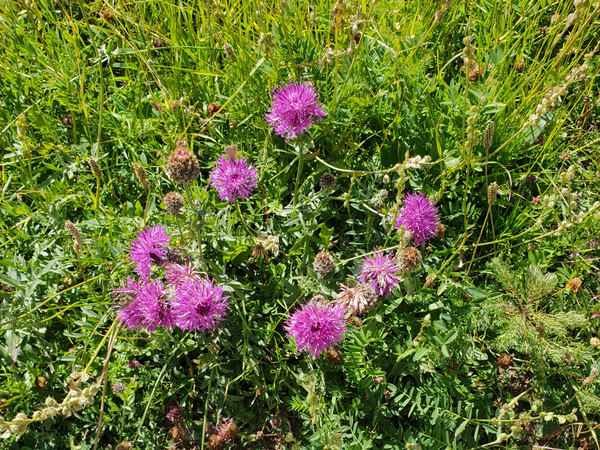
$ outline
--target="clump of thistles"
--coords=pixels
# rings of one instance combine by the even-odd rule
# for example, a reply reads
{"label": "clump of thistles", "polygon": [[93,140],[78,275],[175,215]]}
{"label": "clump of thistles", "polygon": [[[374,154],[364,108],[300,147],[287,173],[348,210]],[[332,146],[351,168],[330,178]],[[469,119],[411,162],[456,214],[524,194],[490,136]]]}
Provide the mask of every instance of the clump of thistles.
{"label": "clump of thistles", "polygon": [[299,135],[326,116],[322,106],[318,102],[318,93],[311,83],[300,83],[292,82],[288,85],[283,84],[278,88],[274,89],[272,93],[273,97],[271,112],[264,115],[267,121],[274,129],[276,134],[289,140],[298,138]]}
{"label": "clump of thistles", "polygon": [[294,339],[298,350],[302,351],[306,350],[313,357],[320,357],[321,353],[329,349],[340,342],[346,332],[345,309],[337,303],[329,303],[313,299],[295,312],[289,317],[284,327],[287,332],[288,337]]}
{"label": "clump of thistles", "polygon": [[336,299],[339,304],[353,316],[360,315],[372,309],[378,301],[378,295],[371,283],[364,282],[354,286],[349,286],[339,283],[340,289]]}
{"label": "clump of thistles", "polygon": [[379,295],[386,296],[390,295],[393,289],[398,286],[400,279],[397,273],[400,269],[396,264],[392,254],[384,255],[381,251],[370,257],[366,257],[362,264],[361,275],[360,273],[359,280],[364,283],[371,283],[373,287]]}
{"label": "clump of thistles", "polygon": [[199,164],[194,154],[188,151],[186,141],[177,141],[175,150],[172,151],[167,160],[166,169],[167,174],[174,182],[185,184],[190,183],[199,177]]}
{"label": "clump of thistles", "polygon": [[411,232],[414,244],[418,245],[425,242],[433,237],[437,235],[438,217],[438,211],[434,204],[423,193],[411,193],[406,195],[403,206],[397,219],[396,228],[399,229],[404,225],[405,229]]}
{"label": "clump of thistles", "polygon": [[226,149],[226,156],[219,159],[211,171],[210,179],[210,183],[218,192],[221,199],[233,203],[239,198],[248,199],[251,194],[253,189],[257,186],[257,173],[253,166],[247,162],[245,158],[237,158],[237,146],[233,146]]}

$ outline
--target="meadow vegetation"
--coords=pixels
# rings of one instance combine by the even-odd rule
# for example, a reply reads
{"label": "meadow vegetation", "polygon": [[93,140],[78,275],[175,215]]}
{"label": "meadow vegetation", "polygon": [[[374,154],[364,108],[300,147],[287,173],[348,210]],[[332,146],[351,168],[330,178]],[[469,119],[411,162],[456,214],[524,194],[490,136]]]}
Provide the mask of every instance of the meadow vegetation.
{"label": "meadow vegetation", "polygon": [[0,2],[0,380],[0,449],[347,449],[600,448],[600,386],[597,380],[600,334],[600,177],[600,3],[596,1],[461,0],[203,1],[4,0]]}

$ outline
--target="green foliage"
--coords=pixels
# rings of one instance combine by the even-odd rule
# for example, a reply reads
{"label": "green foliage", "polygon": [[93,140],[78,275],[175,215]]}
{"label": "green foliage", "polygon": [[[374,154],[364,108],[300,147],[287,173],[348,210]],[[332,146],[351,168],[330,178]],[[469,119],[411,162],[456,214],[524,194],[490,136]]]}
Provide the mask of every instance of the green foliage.
{"label": "green foliage", "polygon": [[[598,268],[598,84],[600,77],[598,2],[396,2],[237,2],[208,1],[124,3],[40,0],[3,3],[0,18],[0,141],[2,148],[0,203],[0,360],[0,416],[15,426],[22,414],[32,421],[23,432],[3,428],[2,448],[104,448],[128,441],[138,448],[166,448],[170,445],[168,411],[181,406],[188,441],[208,447],[207,425],[234,419],[240,432],[230,447],[265,448],[447,449],[597,446],[600,396],[596,381],[599,346]],[[150,224],[163,224],[175,245],[231,297],[227,318],[214,333],[128,331],[119,321],[109,294],[135,275],[126,253],[137,232]],[[342,287],[356,284],[364,257],[379,249],[391,254],[408,244],[394,226],[406,193],[416,191],[436,201],[444,231],[421,247],[422,264],[368,312],[352,320],[340,349],[342,361],[299,353],[283,327],[290,314],[316,294],[334,300]],[[275,135],[264,118],[271,106],[272,89],[292,79],[313,82],[328,115],[295,143]],[[222,200],[208,182],[215,160],[233,143],[258,171],[258,185],[249,199],[233,204]],[[186,187],[174,183],[165,173],[168,155],[183,140],[199,161],[200,177]],[[96,382],[100,388],[92,405],[38,419],[49,396],[58,402]],[[322,249],[334,255],[334,270],[319,279],[312,262]],[[178,191],[187,203],[177,218],[164,210],[167,192]],[[337,176],[334,190],[319,186],[325,171]],[[140,185],[132,164],[143,167],[151,189]],[[81,244],[64,227],[68,219],[82,234]],[[482,137],[491,122],[495,129],[487,146]],[[90,170],[89,158],[97,160],[100,176]],[[494,201],[489,201],[492,182],[499,186]]]}

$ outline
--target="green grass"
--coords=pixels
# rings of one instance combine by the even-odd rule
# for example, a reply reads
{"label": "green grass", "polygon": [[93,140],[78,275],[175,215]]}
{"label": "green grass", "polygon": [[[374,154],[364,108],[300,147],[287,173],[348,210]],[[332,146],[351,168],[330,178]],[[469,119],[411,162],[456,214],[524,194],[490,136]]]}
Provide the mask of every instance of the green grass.
{"label": "green grass", "polygon": [[[598,337],[598,194],[599,42],[598,2],[578,3],[578,20],[572,23],[573,2],[488,1],[339,3],[327,2],[101,2],[30,0],[0,3],[0,249],[0,359],[0,415],[7,421],[42,410],[47,396],[58,402],[88,386],[98,387],[92,403],[76,411],[29,423],[25,434],[10,428],[0,448],[115,448],[126,440],[138,448],[169,448],[171,423],[164,417],[173,406],[181,405],[189,442],[209,446],[206,425],[233,418],[240,432],[229,448],[510,448],[598,446],[600,392],[592,374],[599,354],[591,339]],[[357,278],[363,257],[380,247],[389,252],[404,245],[388,219],[396,217],[405,194],[415,190],[435,199],[447,232],[420,248],[424,263],[392,294],[348,328],[339,365],[298,352],[282,328],[289,314],[317,293],[333,300],[343,284]],[[150,224],[161,224],[195,264],[221,285],[232,302],[226,320],[212,333],[128,331],[118,320],[109,293],[135,275],[126,253],[137,231]],[[313,82],[328,115],[302,140],[303,151],[273,133],[264,116],[271,108],[271,90],[291,79]],[[233,206],[221,200],[209,185],[210,168],[232,143],[258,169],[258,185],[249,200]],[[201,176],[185,190],[166,176],[165,164],[176,143],[183,140],[198,158]],[[559,85],[568,90],[534,127],[524,126],[548,92]],[[326,248],[335,257],[335,269],[321,281],[311,266],[316,254]],[[163,195],[175,189],[187,200],[179,221],[164,210]],[[277,236],[279,249],[262,258],[253,255],[254,247],[267,235]],[[64,226],[66,219],[78,226],[84,241],[79,253]],[[421,170],[408,170],[402,163],[414,156],[431,157],[431,163]],[[319,178],[327,171],[338,177],[334,191],[319,189]],[[132,168],[138,162],[145,169],[151,189],[141,187]],[[483,145],[483,133],[490,122],[496,127],[488,150]],[[488,185],[499,184],[496,203],[488,204]],[[99,162],[100,178],[90,171],[89,157]],[[566,287],[575,277],[584,281],[580,289]],[[226,42],[234,48],[235,62],[223,50]],[[218,114],[208,113],[212,102],[220,106]],[[446,12],[440,24],[434,21],[439,10]]]}

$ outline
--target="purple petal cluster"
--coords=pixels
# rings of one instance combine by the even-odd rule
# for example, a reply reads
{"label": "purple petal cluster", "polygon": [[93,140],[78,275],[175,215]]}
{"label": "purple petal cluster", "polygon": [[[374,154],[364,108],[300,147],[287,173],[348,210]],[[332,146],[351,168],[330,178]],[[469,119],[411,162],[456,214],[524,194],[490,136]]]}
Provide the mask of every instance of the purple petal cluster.
{"label": "purple petal cluster", "polygon": [[210,179],[210,183],[218,192],[221,199],[234,203],[237,198],[247,199],[250,195],[252,191],[257,185],[257,173],[253,166],[247,162],[246,158],[234,159],[230,159],[226,157],[221,157],[216,163],[211,172]]}
{"label": "purple petal cluster", "polygon": [[135,271],[142,277],[147,278],[151,275],[150,267],[154,258],[160,260],[165,258],[166,251],[164,247],[169,243],[170,238],[166,233],[166,228],[159,225],[155,225],[138,232],[137,239],[131,242],[131,248],[128,250],[131,261],[136,265]]}
{"label": "purple petal cluster", "polygon": [[328,303],[313,300],[294,312],[288,319],[284,327],[287,332],[288,337],[294,339],[298,350],[302,351],[307,350],[312,357],[320,357],[321,352],[325,351],[341,341],[346,331],[345,311],[343,307],[336,303]]}
{"label": "purple petal cluster", "polygon": [[178,288],[175,295],[176,297],[172,304],[173,311],[177,317],[176,322],[181,329],[188,330],[200,331],[204,332],[216,329],[218,323],[224,320],[224,316],[228,308],[229,302],[227,302],[228,296],[223,296],[223,289],[214,285],[212,280],[208,279],[193,279],[185,281],[182,286]]}
{"label": "purple petal cluster", "polygon": [[362,264],[362,268],[359,280],[364,283],[370,283],[378,294],[383,296],[387,296],[391,294],[392,290],[396,288],[400,282],[400,278],[397,274],[400,269],[397,265],[392,254],[384,255],[381,251],[370,257],[366,257]]}
{"label": "purple petal cluster", "polygon": [[264,115],[267,121],[274,129],[276,134],[285,138],[288,143],[290,139],[295,139],[303,132],[327,115],[323,110],[323,106],[318,103],[318,93],[311,83],[300,83],[292,82],[288,85],[282,85],[278,88],[274,89],[272,93],[273,97],[271,112]]}
{"label": "purple petal cluster", "polygon": [[160,281],[148,281],[141,285],[134,280],[128,279],[129,285],[125,288],[120,289],[120,291],[132,291],[136,293],[137,297],[130,305],[119,310],[118,320],[125,324],[126,327],[133,330],[145,328],[150,332],[154,332],[159,327],[167,329],[172,329],[175,323],[173,315],[170,308],[164,286]]}
{"label": "purple petal cluster", "polygon": [[434,204],[423,193],[411,193],[406,195],[403,206],[397,219],[396,226],[398,230],[403,224],[406,229],[412,232],[412,238],[416,246],[423,243],[435,236],[437,232],[438,218],[438,211]]}
{"label": "purple petal cluster", "polygon": [[[136,266],[135,270],[140,276],[140,280],[128,279],[126,285],[115,290],[115,295],[111,294],[118,311],[118,320],[131,330],[146,330],[151,333],[158,328],[171,329],[177,326],[184,330],[204,331],[215,330],[219,322],[223,321],[228,309],[228,296],[224,296],[222,288],[214,284],[213,280],[202,277],[191,265],[170,262],[168,244],[170,240],[164,227],[156,225],[139,232],[129,251],[129,257]],[[158,261],[159,270],[151,271],[150,266]]]}

